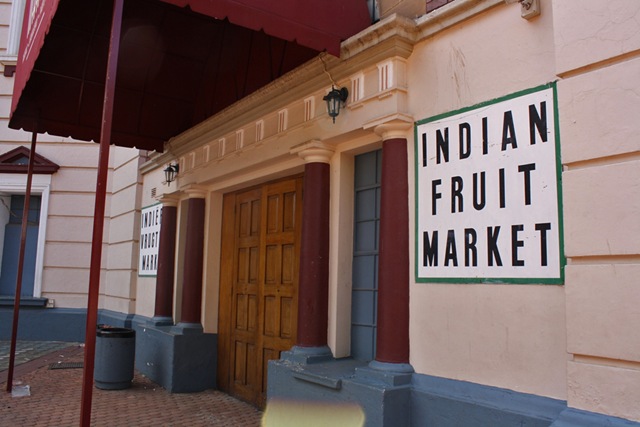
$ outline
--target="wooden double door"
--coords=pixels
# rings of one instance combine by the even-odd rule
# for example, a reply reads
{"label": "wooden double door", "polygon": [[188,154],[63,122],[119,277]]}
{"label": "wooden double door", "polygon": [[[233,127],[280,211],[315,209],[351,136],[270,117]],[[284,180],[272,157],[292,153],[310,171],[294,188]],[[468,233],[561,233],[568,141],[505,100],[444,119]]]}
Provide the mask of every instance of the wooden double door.
{"label": "wooden double door", "polygon": [[221,389],[241,399],[263,407],[266,397],[267,375],[267,364],[269,360],[278,359],[281,351],[289,350],[295,343],[297,328],[297,312],[300,233],[302,214],[302,177],[295,177],[223,196],[223,207],[220,315],[219,324],[218,384]]}

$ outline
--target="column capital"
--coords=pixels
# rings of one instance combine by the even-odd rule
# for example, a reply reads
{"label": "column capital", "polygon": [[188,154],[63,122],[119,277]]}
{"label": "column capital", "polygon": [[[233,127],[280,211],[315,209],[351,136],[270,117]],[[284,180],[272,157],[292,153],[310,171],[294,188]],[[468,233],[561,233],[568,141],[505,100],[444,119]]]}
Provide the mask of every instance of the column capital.
{"label": "column capital", "polygon": [[406,132],[413,127],[414,121],[411,116],[399,113],[379,118],[369,122],[364,125],[364,129],[372,129],[377,134],[381,136],[383,140],[387,140],[391,139],[400,138],[406,139]]}
{"label": "column capital", "polygon": [[160,203],[162,203],[163,207],[177,207],[179,200],[179,198],[175,195],[169,195],[165,194],[163,195],[157,199]]}
{"label": "column capital", "polygon": [[304,143],[294,146],[290,151],[291,154],[297,154],[307,163],[330,163],[330,160],[335,151],[334,147],[324,143],[319,140],[311,140]]}
{"label": "column capital", "polygon": [[399,138],[406,139],[406,132],[411,129],[413,123],[406,123],[408,122],[394,120],[377,126],[374,129],[375,133],[381,136],[384,141]]}
{"label": "column capital", "polygon": [[183,192],[187,195],[189,199],[194,198],[202,198],[202,199],[206,198],[207,191],[205,187],[198,185],[192,185],[194,184],[186,186],[187,187],[183,188]]}

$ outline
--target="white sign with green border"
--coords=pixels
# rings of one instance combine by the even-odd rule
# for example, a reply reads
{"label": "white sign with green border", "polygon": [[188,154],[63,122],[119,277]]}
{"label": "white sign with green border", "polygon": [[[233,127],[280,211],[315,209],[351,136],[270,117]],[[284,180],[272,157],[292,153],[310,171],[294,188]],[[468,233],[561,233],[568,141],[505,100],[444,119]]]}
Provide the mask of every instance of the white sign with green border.
{"label": "white sign with green border", "polygon": [[140,248],[138,271],[138,276],[156,276],[157,272],[159,241],[162,211],[162,204],[160,203],[141,209]]}
{"label": "white sign with green border", "polygon": [[415,124],[416,192],[416,278],[417,282],[562,283],[565,263],[562,246],[561,185],[561,168],[558,133],[556,91],[555,82],[480,104],[419,121]]}

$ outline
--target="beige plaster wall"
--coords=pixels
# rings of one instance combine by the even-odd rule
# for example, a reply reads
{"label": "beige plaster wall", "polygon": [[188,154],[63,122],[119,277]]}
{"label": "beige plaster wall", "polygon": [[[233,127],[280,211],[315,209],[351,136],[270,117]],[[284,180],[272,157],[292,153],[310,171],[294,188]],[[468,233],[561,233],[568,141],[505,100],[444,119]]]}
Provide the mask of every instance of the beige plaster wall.
{"label": "beige plaster wall", "polygon": [[[568,404],[573,407],[640,421],[640,334],[637,327],[640,322],[640,310],[637,303],[640,299],[640,245],[634,236],[640,235],[640,135],[638,78],[640,71],[640,3],[632,0],[614,0],[607,2],[569,0],[553,3],[557,74],[562,77],[558,84],[562,154],[565,170],[563,174],[565,226],[565,249],[568,260],[566,284],[568,375]],[[575,25],[579,21],[585,25]]]}
{"label": "beige plaster wall", "polygon": [[[86,293],[88,285],[88,271],[92,229],[95,182],[95,172],[88,166],[96,162],[97,152],[93,145],[82,143],[53,142],[54,138],[44,136],[37,144],[36,151],[45,157],[61,166],[58,172],[52,175],[48,201],[48,215],[46,222],[45,246],[39,249],[43,251],[42,287],[41,296],[52,299],[56,307],[86,307]],[[22,132],[14,132],[18,139],[0,141],[0,151],[4,153],[21,145],[29,147],[31,135]]]}
{"label": "beige plaster wall", "polygon": [[[561,399],[567,396],[566,373],[567,367],[564,287],[554,285],[514,285],[414,283],[411,287],[410,317],[411,363],[419,373],[463,380]],[[530,21],[521,18],[519,5],[501,5],[417,44],[408,60],[408,73],[411,113],[416,121],[479,103],[555,80],[555,59],[550,2],[543,1],[543,14]],[[413,186],[412,163],[409,179]]]}
{"label": "beige plaster wall", "polygon": [[[117,147],[112,147],[110,159],[113,168],[109,176],[108,187],[111,191],[107,210],[109,218],[108,227],[105,231],[105,238],[107,245],[105,282],[101,289],[101,307],[107,309],[124,313],[133,313],[136,309],[138,250],[140,227],[140,216],[142,184],[139,169],[141,159],[139,150]],[[144,310],[146,316],[149,310]]]}
{"label": "beige plaster wall", "polygon": [[[58,164],[60,168],[50,179],[46,230],[41,223],[41,229],[46,232],[43,251],[42,285],[41,296],[52,299],[56,307],[86,308],[95,198],[98,156],[98,145],[92,142],[83,142],[42,134],[37,137],[37,153]],[[128,313],[134,308],[137,253],[137,241],[139,209],[138,151],[111,147],[102,264],[100,307]],[[8,123],[14,79],[0,75],[0,154],[21,146],[30,147],[31,133],[9,129]],[[12,1],[0,1],[0,62],[12,63],[5,50],[12,30],[10,21]],[[109,224],[112,217],[115,224]]]}
{"label": "beige plaster wall", "polygon": [[[155,309],[156,277],[137,276],[136,279],[137,286],[135,288],[135,313],[147,317],[153,317]],[[171,188],[161,184],[164,180],[164,176],[161,169],[140,176],[140,183],[141,187],[139,193],[140,203],[139,208],[144,208],[158,203],[157,199],[154,195],[160,195]],[[146,157],[141,157],[139,160],[140,164],[145,161]],[[138,258],[136,257],[135,261],[136,269],[138,264]],[[173,189],[176,188],[174,183]]]}

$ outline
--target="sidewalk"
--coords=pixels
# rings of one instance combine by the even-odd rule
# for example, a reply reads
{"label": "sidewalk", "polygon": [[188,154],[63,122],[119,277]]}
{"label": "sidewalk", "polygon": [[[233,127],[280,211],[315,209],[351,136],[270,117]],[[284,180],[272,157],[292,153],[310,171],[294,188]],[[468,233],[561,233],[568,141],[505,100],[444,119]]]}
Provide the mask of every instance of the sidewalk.
{"label": "sidewalk", "polygon": [[[19,342],[16,347],[16,365],[14,369],[13,387],[29,385],[30,396],[14,397],[6,391],[6,384],[9,346],[5,341],[0,343],[0,426],[79,426],[83,368],[77,366],[83,362],[83,347],[77,344],[61,343],[41,343]],[[172,394],[136,372],[131,388],[123,390],[107,390],[93,389],[92,426],[234,426],[243,427],[260,426],[262,413],[252,406],[220,392],[212,390],[196,393]],[[49,369],[52,365],[59,369]]]}

